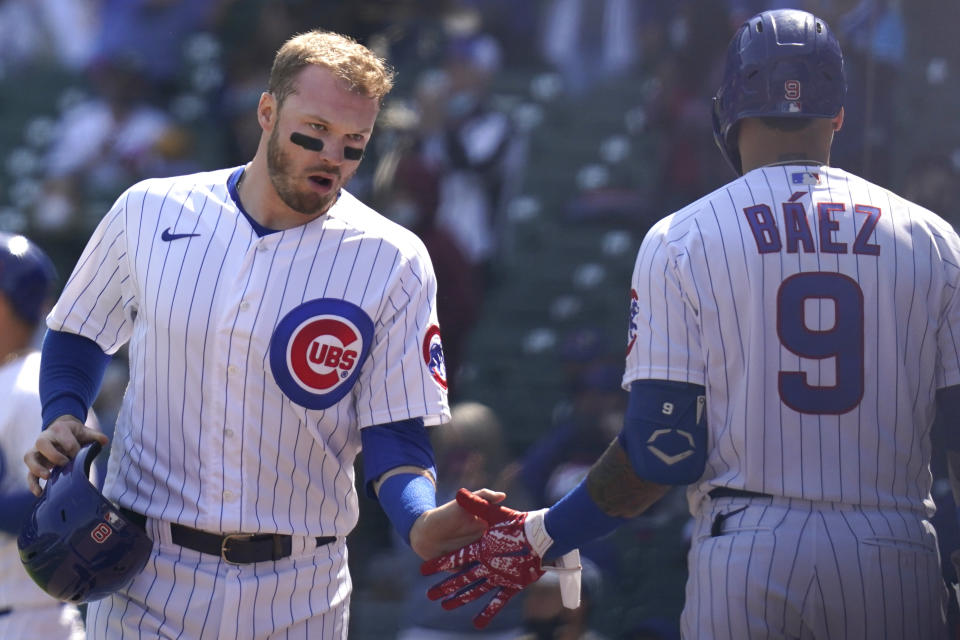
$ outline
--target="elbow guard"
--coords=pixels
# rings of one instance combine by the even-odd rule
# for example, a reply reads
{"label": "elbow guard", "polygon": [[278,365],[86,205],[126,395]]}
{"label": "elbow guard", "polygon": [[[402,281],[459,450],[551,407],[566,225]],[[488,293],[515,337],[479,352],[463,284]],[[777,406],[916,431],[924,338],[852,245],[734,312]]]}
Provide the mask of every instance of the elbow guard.
{"label": "elbow guard", "polygon": [[701,477],[705,468],[707,438],[705,388],[700,385],[659,380],[644,380],[632,382],[623,431],[619,435],[619,442],[626,451],[636,476],[651,482],[668,485],[683,485],[692,483]]}

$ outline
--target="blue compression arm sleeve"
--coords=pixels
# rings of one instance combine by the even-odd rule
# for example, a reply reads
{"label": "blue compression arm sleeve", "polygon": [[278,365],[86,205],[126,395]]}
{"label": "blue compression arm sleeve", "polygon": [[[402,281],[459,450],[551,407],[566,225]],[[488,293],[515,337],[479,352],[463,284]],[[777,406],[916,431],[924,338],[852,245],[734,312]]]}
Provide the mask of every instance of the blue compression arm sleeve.
{"label": "blue compression arm sleeve", "polygon": [[588,493],[586,477],[572,490],[552,507],[546,513],[544,522],[547,532],[554,541],[546,554],[546,560],[551,560],[581,546],[585,543],[608,534],[628,520],[611,516],[603,512]]}
{"label": "blue compression arm sleeve", "polygon": [[411,466],[426,469],[436,478],[436,470],[433,450],[422,419],[418,418],[368,427],[361,430],[364,464],[364,483],[367,495],[378,500],[395,529],[408,545],[410,529],[422,512],[436,507],[436,493],[434,485],[427,477],[413,473],[401,473],[389,478],[380,485],[378,497],[373,490],[373,482],[387,471],[402,466]]}
{"label": "blue compression arm sleeve", "polygon": [[71,414],[82,422],[86,420],[88,411],[98,393],[107,366],[111,359],[94,341],[79,335],[63,332],[48,330],[44,339],[41,354],[39,389],[42,406],[42,420],[44,429],[60,415]]}
{"label": "blue compression arm sleeve", "polygon": [[413,466],[429,470],[436,479],[436,474],[434,453],[426,430],[420,417],[401,421],[371,426],[361,430],[364,472],[364,484],[368,497],[375,498],[372,483],[388,470],[401,466]]}

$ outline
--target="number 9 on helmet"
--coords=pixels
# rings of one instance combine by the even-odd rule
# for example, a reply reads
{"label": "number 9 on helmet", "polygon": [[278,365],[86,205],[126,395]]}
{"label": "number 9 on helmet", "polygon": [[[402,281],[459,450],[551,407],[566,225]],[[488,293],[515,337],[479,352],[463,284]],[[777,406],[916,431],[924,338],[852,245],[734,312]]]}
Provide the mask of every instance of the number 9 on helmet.
{"label": "number 9 on helmet", "polygon": [[52,472],[43,493],[23,525],[18,541],[21,560],[28,574],[47,594],[61,601],[80,603],[101,599],[126,586],[143,568],[151,553],[152,542],[140,526],[126,518],[115,505],[106,499],[89,480],[89,468],[101,449],[99,442],[84,446],[75,458]]}
{"label": "number 9 on helmet", "polygon": [[727,48],[724,77],[714,99],[712,115],[715,140],[727,162],[739,174],[743,174],[737,140],[737,123],[747,117],[802,118],[833,118],[841,111],[846,92],[843,57],[838,41],[824,21],[807,12],[789,9],[761,12],[742,25],[736,32]]}

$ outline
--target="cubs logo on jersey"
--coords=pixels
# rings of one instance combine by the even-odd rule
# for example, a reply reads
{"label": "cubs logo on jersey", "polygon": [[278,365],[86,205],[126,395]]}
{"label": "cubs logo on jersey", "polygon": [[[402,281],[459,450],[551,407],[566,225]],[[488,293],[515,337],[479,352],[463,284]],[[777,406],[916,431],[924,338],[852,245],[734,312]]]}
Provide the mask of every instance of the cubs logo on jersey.
{"label": "cubs logo on jersey", "polygon": [[639,313],[638,295],[635,289],[631,289],[630,296],[631,296],[629,314],[628,344],[626,352],[629,355],[635,343],[638,331],[637,317]]}
{"label": "cubs logo on jersey", "polygon": [[326,409],[335,404],[347,394],[356,382],[361,367],[369,352],[373,335],[373,323],[361,308],[343,300],[326,298],[305,302],[287,313],[274,330],[270,348],[270,361],[273,377],[284,394],[294,402],[310,409]]}
{"label": "cubs logo on jersey", "polygon": [[423,354],[424,362],[428,367],[434,379],[440,387],[446,390],[447,386],[445,363],[441,340],[440,330],[437,325],[431,325],[426,332],[423,343]]}

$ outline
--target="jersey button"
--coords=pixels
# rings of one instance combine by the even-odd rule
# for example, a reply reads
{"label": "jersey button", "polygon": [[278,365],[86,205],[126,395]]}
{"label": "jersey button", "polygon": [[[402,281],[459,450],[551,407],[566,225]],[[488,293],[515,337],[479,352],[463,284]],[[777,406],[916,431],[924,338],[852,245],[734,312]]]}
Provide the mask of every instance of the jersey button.
{"label": "jersey button", "polygon": [[235,497],[234,493],[228,490],[223,492],[223,499],[226,501],[233,501]]}
{"label": "jersey button", "polygon": [[239,306],[240,310],[245,311],[249,309],[250,305],[248,302],[244,301],[242,302],[241,302]]}
{"label": "jersey button", "polygon": [[257,251],[261,252],[265,252],[269,249],[268,248],[266,245],[262,244],[258,246]]}
{"label": "jersey button", "polygon": [[239,368],[234,365],[230,365],[227,369],[228,373],[232,375],[236,375],[237,374],[239,370],[237,369]]}
{"label": "jersey button", "polygon": [[232,438],[234,435],[234,431],[231,429],[226,429],[224,433],[228,438]]}

